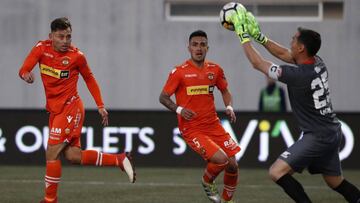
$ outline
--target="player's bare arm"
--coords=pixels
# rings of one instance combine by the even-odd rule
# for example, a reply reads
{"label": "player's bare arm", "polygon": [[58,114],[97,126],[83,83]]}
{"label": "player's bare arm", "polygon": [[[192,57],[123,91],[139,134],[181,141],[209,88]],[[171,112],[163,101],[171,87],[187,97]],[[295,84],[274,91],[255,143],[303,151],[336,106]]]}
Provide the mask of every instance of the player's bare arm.
{"label": "player's bare arm", "polygon": [[272,55],[285,62],[295,64],[295,60],[293,58],[289,49],[270,39],[268,39],[268,40],[264,45],[264,46]]}
{"label": "player's bare arm", "polygon": [[225,104],[226,108],[226,113],[232,123],[236,122],[236,116],[233,110],[232,103],[232,96],[229,90],[227,88],[221,91],[221,92],[224,104]]}
{"label": "player's bare arm", "polygon": [[175,112],[179,114],[187,120],[191,120],[196,114],[196,113],[189,109],[188,109],[178,106],[171,100],[170,95],[169,96],[166,92],[162,91],[159,97],[159,99],[160,103],[164,105],[164,106],[170,110]]}
{"label": "player's bare arm", "polygon": [[252,64],[253,68],[254,68],[262,72],[267,75],[268,75],[268,71],[271,66],[273,63],[263,58],[258,51],[254,48],[250,42],[248,42],[243,44],[243,48],[246,55],[250,63]]}

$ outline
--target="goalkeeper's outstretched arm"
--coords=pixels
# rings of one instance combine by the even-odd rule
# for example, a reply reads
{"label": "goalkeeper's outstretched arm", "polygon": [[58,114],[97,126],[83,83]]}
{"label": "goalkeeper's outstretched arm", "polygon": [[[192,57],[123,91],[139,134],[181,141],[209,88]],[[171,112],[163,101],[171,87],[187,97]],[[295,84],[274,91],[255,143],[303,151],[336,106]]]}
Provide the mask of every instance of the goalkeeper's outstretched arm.
{"label": "goalkeeper's outstretched arm", "polygon": [[243,48],[247,58],[254,68],[262,72],[266,75],[268,75],[268,71],[270,67],[271,67],[273,63],[263,58],[257,50],[252,46],[251,42],[248,42],[243,44]]}
{"label": "goalkeeper's outstretched arm", "polygon": [[292,56],[290,50],[274,41],[270,39],[268,39],[266,43],[263,44],[264,46],[272,55],[285,62],[295,64],[295,61]]}

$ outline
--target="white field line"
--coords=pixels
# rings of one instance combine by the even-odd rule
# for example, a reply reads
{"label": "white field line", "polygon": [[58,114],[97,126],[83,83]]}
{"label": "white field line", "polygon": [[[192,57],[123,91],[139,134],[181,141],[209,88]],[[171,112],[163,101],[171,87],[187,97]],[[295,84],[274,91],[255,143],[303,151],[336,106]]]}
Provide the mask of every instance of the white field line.
{"label": "white field line", "polygon": [[[115,185],[126,186],[124,185],[130,186],[145,187],[143,186],[160,187],[197,187],[201,184],[186,183],[164,182],[137,182],[133,184],[124,182],[115,182],[95,181],[62,181],[61,184],[78,185]],[[10,183],[15,184],[19,183],[24,184],[44,183],[44,181],[42,180],[34,180],[26,179],[20,180],[0,179],[0,183]],[[262,188],[276,188],[280,187],[276,185],[261,185],[243,184],[239,184],[238,187],[241,188],[255,188],[253,189]],[[323,190],[321,189],[326,189],[329,187],[323,186],[304,186],[304,188],[311,189],[316,189]],[[221,185],[220,183],[219,186]]]}

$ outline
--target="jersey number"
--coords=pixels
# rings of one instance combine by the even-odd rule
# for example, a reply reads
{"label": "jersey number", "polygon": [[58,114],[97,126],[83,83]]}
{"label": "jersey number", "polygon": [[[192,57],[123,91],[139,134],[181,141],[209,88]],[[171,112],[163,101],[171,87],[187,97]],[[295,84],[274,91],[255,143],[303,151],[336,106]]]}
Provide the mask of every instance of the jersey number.
{"label": "jersey number", "polygon": [[[312,81],[311,85],[311,89],[314,90],[313,96],[315,108],[318,109],[325,107],[328,103],[328,98],[320,99],[320,97],[324,96],[325,92],[329,91],[328,90],[328,83],[327,72],[325,71],[322,75],[321,73],[321,78],[318,77]],[[316,88],[318,90],[315,90]]]}

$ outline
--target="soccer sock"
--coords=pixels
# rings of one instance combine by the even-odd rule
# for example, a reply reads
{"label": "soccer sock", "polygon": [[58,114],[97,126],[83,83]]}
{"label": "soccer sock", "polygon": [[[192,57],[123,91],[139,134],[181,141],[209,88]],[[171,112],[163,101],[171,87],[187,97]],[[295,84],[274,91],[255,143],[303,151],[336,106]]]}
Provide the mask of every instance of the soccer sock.
{"label": "soccer sock", "polygon": [[333,189],[342,195],[343,195],[346,200],[351,203],[360,203],[360,192],[358,188],[346,180],[345,179],[340,183],[341,184],[337,187]]}
{"label": "soccer sock", "polygon": [[48,202],[55,202],[57,198],[57,192],[58,184],[60,183],[61,173],[61,161],[59,160],[52,160],[46,162],[46,166],[45,185],[45,201]]}
{"label": "soccer sock", "polygon": [[109,154],[103,153],[93,150],[83,150],[82,152],[81,165],[85,165],[104,166],[118,166],[119,164],[117,160],[117,155],[115,154]]}
{"label": "soccer sock", "polygon": [[217,164],[210,162],[208,162],[207,166],[204,172],[203,179],[206,183],[212,183],[219,174],[225,167],[228,163],[228,162],[224,164]]}
{"label": "soccer sock", "polygon": [[230,173],[225,171],[224,176],[224,187],[222,195],[222,198],[226,201],[227,201],[231,200],[236,189],[238,177],[238,171],[235,173]]}
{"label": "soccer sock", "polygon": [[305,192],[304,189],[300,183],[294,178],[289,174],[286,174],[276,181],[277,184],[283,188],[283,189],[295,202],[300,203],[311,203],[311,201]]}

